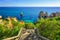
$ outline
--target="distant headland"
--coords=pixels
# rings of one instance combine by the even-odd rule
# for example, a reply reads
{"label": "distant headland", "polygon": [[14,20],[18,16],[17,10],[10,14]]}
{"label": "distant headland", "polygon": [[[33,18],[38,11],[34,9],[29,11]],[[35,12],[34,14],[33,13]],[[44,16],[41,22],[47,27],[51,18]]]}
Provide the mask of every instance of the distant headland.
{"label": "distant headland", "polygon": [[56,17],[60,16],[60,12],[55,12],[57,13],[53,12],[52,12],[49,16],[47,12],[44,13],[43,11],[40,11],[38,18],[49,18]]}

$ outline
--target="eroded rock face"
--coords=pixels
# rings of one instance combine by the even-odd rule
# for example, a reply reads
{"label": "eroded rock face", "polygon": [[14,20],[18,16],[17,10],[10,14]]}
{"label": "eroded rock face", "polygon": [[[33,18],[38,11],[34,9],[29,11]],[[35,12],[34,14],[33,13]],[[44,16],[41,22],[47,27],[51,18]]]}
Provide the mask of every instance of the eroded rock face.
{"label": "eroded rock face", "polygon": [[[44,37],[40,36],[37,29],[28,29],[22,28],[19,32],[17,36],[9,38],[7,39],[10,40],[50,40]],[[6,38],[5,40],[7,40]]]}
{"label": "eroded rock face", "polygon": [[49,40],[46,38],[38,35],[40,34],[36,33],[38,32],[37,29],[26,29],[24,34],[20,36],[22,37],[19,38],[19,40]]}

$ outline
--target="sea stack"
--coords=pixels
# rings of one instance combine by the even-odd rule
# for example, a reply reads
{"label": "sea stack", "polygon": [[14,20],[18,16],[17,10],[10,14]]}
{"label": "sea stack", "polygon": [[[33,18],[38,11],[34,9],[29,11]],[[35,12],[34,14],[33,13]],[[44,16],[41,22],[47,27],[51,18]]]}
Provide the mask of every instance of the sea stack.
{"label": "sea stack", "polygon": [[44,18],[48,18],[48,13],[47,12],[45,13],[42,11],[41,10],[38,17],[39,19]]}

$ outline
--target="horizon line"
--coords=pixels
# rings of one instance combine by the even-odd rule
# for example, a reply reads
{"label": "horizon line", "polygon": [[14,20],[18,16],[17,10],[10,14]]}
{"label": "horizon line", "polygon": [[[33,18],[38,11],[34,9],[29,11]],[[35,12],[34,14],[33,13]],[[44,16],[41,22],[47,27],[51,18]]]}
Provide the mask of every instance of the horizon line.
{"label": "horizon line", "polygon": [[1,7],[60,7],[60,6],[0,6]]}

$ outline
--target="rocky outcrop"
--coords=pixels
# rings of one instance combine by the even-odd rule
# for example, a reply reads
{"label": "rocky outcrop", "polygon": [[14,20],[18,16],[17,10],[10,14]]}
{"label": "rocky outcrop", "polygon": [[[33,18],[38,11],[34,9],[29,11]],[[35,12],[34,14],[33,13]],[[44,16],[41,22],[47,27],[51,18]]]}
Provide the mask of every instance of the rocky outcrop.
{"label": "rocky outcrop", "polygon": [[28,29],[22,28],[19,32],[17,36],[5,39],[3,40],[50,40],[44,37],[40,36],[39,35],[37,29]]}
{"label": "rocky outcrop", "polygon": [[47,18],[48,17],[48,13],[47,12],[45,13],[42,11],[40,11],[38,18]]}
{"label": "rocky outcrop", "polygon": [[45,14],[43,11],[40,11],[38,18],[40,19],[41,18],[49,18],[56,17],[60,16],[60,12],[54,12],[49,15],[48,15],[47,11]]}
{"label": "rocky outcrop", "polygon": [[1,15],[0,18],[0,24],[3,25],[4,25],[4,23]]}

